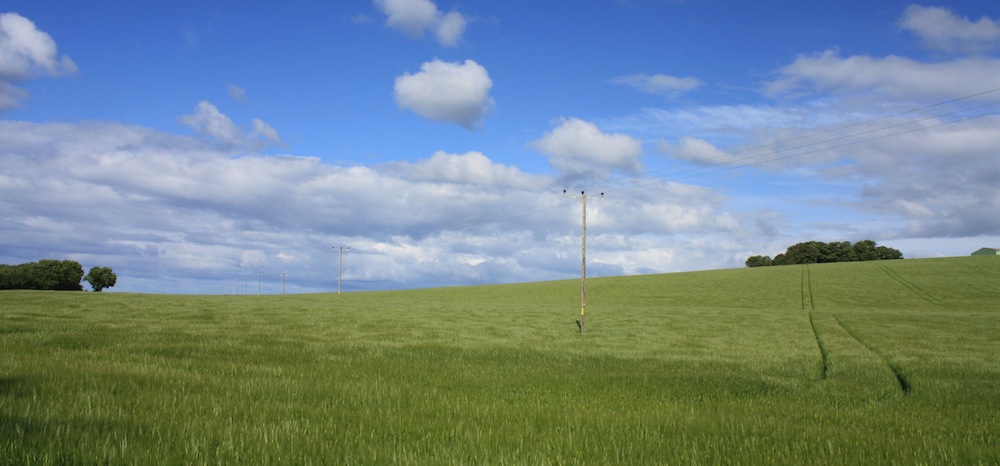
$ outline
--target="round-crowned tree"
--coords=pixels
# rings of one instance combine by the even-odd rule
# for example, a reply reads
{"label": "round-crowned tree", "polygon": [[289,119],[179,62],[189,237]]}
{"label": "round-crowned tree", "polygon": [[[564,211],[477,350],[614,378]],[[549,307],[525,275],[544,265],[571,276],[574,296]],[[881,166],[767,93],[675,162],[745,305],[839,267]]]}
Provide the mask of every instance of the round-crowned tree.
{"label": "round-crowned tree", "polygon": [[117,277],[110,267],[92,267],[84,278],[92,287],[95,292],[99,292],[106,288],[114,287]]}

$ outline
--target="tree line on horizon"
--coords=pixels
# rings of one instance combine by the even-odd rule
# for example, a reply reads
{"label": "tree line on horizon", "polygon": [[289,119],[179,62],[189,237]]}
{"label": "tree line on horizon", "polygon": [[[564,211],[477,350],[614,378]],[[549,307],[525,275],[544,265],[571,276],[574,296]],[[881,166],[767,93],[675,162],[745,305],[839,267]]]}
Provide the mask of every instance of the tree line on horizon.
{"label": "tree line on horizon", "polygon": [[83,291],[82,281],[87,281],[96,293],[116,285],[117,275],[108,267],[92,267],[89,272],[85,275],[81,264],[75,261],[44,259],[39,261],[16,265],[0,264],[0,290],[45,290],[68,291]]}
{"label": "tree line on horizon", "polygon": [[748,257],[746,261],[746,267],[752,267],[818,263],[903,259],[903,254],[898,250],[884,246],[877,245],[875,241],[865,239],[852,244],[848,241],[827,243],[816,241],[798,243],[789,247],[785,252],[774,257],[763,255],[756,255]]}

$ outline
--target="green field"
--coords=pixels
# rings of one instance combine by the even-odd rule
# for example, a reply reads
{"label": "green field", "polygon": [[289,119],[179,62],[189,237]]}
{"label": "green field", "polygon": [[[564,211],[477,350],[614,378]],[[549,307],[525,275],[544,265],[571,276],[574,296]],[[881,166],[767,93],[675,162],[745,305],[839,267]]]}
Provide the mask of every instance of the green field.
{"label": "green field", "polygon": [[1000,455],[1000,258],[969,257],[754,268],[588,280],[587,334],[578,333],[579,281],[401,291],[279,296],[186,296],[61,292],[0,292],[0,464],[413,464],[999,464]]}

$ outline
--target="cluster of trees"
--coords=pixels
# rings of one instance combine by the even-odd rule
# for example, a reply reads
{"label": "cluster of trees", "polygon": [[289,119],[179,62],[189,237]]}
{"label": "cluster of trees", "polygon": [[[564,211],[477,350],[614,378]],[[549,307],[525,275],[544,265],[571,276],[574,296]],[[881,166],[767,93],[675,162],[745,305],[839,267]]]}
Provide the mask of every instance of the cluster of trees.
{"label": "cluster of trees", "polygon": [[92,287],[96,291],[112,287],[116,284],[117,277],[110,267],[93,267],[85,276],[82,265],[77,262],[68,260],[57,260],[45,259],[40,261],[16,265],[10,265],[0,264],[0,289],[63,290],[82,291],[81,279],[87,281]]}
{"label": "cluster of trees", "polygon": [[875,241],[869,240],[862,240],[852,244],[848,242],[834,242],[826,243],[814,241],[799,243],[789,247],[785,253],[779,254],[772,259],[768,256],[755,255],[749,257],[746,261],[746,267],[817,263],[902,259],[903,255],[900,251],[892,248],[877,245]]}

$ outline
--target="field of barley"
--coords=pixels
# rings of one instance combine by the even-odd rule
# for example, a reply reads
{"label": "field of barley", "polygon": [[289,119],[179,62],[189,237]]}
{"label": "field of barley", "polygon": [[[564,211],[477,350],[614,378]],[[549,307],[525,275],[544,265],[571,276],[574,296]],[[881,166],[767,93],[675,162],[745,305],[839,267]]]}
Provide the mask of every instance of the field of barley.
{"label": "field of barley", "polygon": [[999,464],[1000,456],[1000,257],[966,257],[758,268],[588,279],[587,332],[579,334],[579,281],[355,293],[275,296],[193,296],[66,292],[0,291],[0,464],[878,464]]}

